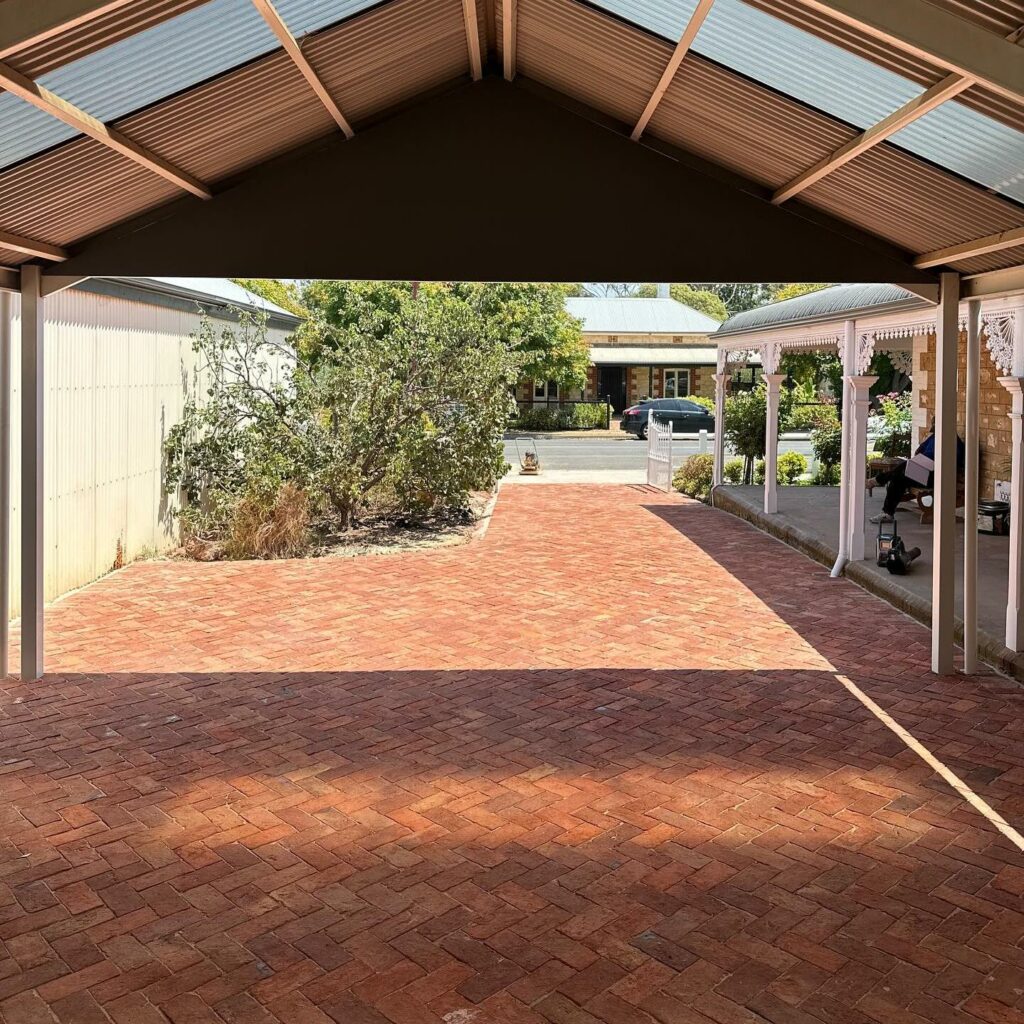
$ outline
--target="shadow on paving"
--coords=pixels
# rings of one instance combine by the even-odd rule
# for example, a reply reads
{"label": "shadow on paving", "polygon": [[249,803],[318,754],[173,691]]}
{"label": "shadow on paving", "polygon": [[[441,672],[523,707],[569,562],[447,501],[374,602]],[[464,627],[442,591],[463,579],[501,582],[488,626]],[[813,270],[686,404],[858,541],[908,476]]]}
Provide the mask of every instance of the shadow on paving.
{"label": "shadow on paving", "polygon": [[[689,1024],[1018,1020],[1020,1012],[1023,869],[1017,852],[824,671],[598,669],[66,675],[30,685],[9,684],[0,783],[0,1009],[14,1024],[49,1006],[61,1021],[246,1020],[367,1022]],[[690,518],[684,506],[676,520],[727,565],[730,545],[715,542],[714,515]],[[979,788],[992,782],[991,765],[964,743],[956,767]],[[729,566],[754,590],[759,571]],[[816,629],[831,636],[825,611]]]}

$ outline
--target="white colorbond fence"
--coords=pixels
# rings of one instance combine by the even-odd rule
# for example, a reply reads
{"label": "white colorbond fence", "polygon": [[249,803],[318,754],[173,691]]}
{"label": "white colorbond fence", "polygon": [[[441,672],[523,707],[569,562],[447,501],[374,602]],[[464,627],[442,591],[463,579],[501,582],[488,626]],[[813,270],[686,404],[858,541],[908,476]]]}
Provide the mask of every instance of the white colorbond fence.
{"label": "white colorbond fence", "polygon": [[[163,493],[163,442],[172,426],[179,421],[187,394],[195,385],[197,359],[189,335],[199,327],[200,313],[72,288],[46,299],[45,354],[45,599],[49,601],[110,571],[119,555],[124,562],[173,548],[179,543],[174,500]],[[15,296],[12,338],[11,539],[11,584],[12,616],[20,613],[20,308]],[[267,339],[283,344],[291,332],[271,327]]]}
{"label": "white colorbond fence", "polygon": [[672,485],[672,426],[670,422],[660,421],[654,416],[654,410],[648,410],[646,477],[647,484],[669,492]]}

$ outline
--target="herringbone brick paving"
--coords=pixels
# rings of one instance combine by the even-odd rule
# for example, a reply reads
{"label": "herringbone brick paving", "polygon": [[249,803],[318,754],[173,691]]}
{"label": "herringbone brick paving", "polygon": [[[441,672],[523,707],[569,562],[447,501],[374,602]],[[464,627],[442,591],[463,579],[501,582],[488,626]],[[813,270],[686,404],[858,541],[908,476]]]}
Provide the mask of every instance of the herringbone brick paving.
{"label": "herringbone brick paving", "polygon": [[639,488],[547,487],[505,489],[486,539],[468,546],[372,559],[209,565],[157,562],[135,565],[58,604],[50,614],[49,677],[39,684],[0,683],[0,1017],[6,1022],[392,1024],[764,1024],[1019,1024],[1024,1021],[1024,863],[1018,851],[842,688],[834,673],[846,673],[1014,824],[1024,819],[1024,700],[1019,687],[997,677],[935,679],[928,672],[928,634],[878,601],[726,514]]}

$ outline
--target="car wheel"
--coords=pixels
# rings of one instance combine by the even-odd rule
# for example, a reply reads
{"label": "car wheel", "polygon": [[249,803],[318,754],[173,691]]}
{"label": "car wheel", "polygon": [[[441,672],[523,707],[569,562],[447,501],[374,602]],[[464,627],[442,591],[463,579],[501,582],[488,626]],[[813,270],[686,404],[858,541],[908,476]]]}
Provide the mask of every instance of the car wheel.
{"label": "car wheel", "polygon": [[643,425],[640,429],[637,434],[638,440],[645,441],[647,440],[648,430],[647,425]]}

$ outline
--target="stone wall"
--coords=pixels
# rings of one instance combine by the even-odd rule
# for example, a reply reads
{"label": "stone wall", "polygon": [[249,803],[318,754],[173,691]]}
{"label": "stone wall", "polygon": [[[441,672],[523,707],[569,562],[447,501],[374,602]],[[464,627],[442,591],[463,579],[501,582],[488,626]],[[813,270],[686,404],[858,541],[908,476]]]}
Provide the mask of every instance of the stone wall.
{"label": "stone wall", "polygon": [[[1010,395],[997,381],[1001,373],[989,357],[983,337],[980,372],[979,434],[981,452],[979,494],[982,499],[994,497],[995,481],[1006,479],[1011,451]],[[934,414],[936,338],[932,335],[914,339],[913,387],[915,392],[914,447],[927,435]],[[963,439],[965,432],[966,333],[961,333],[958,351],[958,373],[957,416],[958,432]]]}

